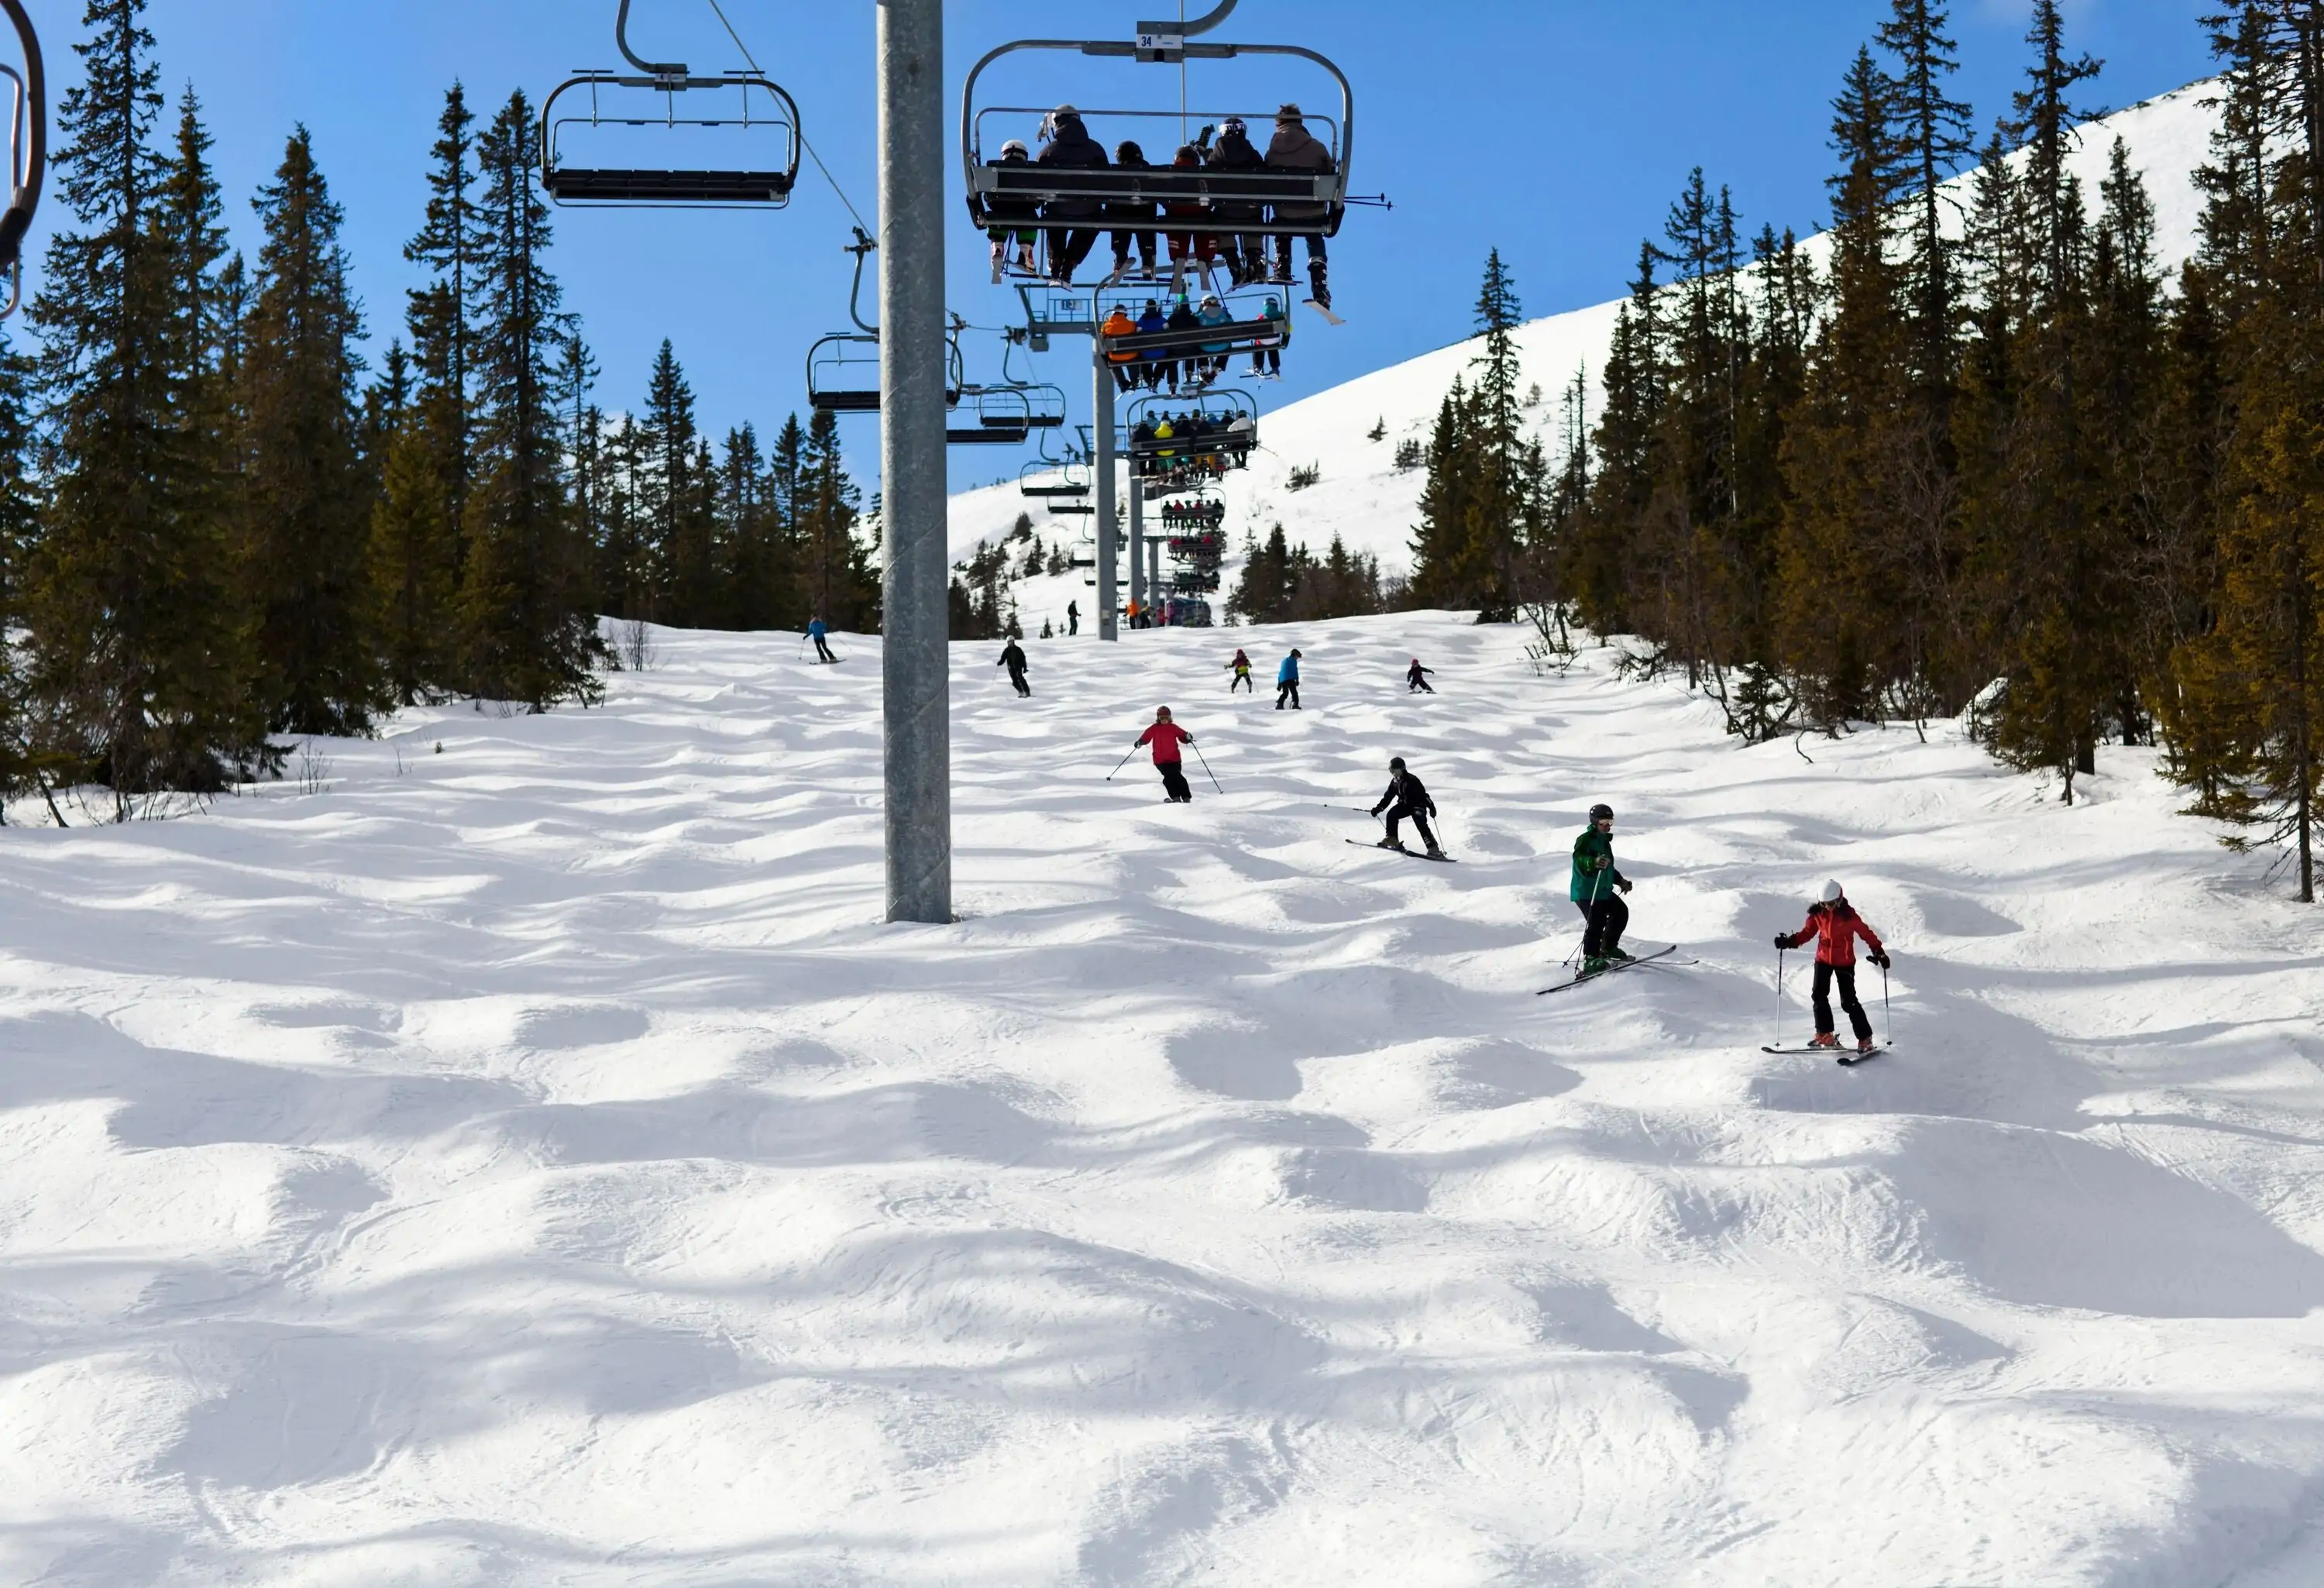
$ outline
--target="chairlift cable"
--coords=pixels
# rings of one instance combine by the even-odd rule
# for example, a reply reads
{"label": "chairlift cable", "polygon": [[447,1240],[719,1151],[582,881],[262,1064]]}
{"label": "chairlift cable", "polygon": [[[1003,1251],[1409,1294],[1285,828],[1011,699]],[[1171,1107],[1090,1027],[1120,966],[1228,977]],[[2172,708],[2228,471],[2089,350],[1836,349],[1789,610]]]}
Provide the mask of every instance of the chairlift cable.
{"label": "chairlift cable", "polygon": [[[869,231],[861,215],[807,137],[802,127],[797,131],[799,142],[860,229]],[[724,13],[718,0],[707,0],[709,6],[753,72],[763,73],[749,47]]]}

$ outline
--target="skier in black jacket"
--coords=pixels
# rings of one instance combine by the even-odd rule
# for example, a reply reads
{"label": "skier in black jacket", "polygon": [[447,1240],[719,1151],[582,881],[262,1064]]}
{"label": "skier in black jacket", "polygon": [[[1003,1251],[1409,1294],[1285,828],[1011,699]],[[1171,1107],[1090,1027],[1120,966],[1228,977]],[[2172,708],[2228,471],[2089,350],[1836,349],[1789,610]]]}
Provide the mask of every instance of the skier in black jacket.
{"label": "skier in black jacket", "polygon": [[1008,642],[996,666],[1007,667],[1010,682],[1020,697],[1030,697],[1033,693],[1026,678],[1028,659],[1019,642],[1012,636]]}
{"label": "skier in black jacket", "polygon": [[1420,780],[1409,772],[1404,759],[1397,756],[1389,763],[1391,778],[1386,792],[1370,813],[1376,817],[1387,812],[1387,835],[1379,846],[1401,849],[1405,848],[1398,836],[1399,822],[1409,817],[1427,846],[1428,856],[1443,859],[1444,854],[1429,825],[1428,817],[1437,815],[1435,805]]}

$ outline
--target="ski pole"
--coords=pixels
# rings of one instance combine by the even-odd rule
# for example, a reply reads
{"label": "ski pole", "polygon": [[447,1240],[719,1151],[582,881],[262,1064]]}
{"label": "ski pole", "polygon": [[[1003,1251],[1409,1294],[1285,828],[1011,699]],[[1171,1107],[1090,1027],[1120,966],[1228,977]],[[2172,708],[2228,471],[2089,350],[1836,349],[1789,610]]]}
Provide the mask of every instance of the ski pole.
{"label": "ski pole", "polygon": [[1777,994],[1774,1046],[1781,1048],[1781,1020],[1784,1004],[1784,949],[1778,944],[1778,975],[1776,987]]}
{"label": "ski pole", "polygon": [[795,661],[803,659],[804,653],[807,642],[807,637],[803,633],[799,645],[798,650],[795,656]]}
{"label": "ski pole", "polygon": [[1111,781],[1136,753],[1140,745],[1133,745],[1131,751],[1123,757],[1121,761],[1108,775],[1106,780]]}
{"label": "ski pole", "polygon": [[1210,776],[1218,792],[1222,796],[1223,789],[1210,768],[1198,745],[1194,744],[1193,741],[1189,738],[1188,743],[1190,746],[1196,749],[1198,760],[1204,765],[1206,774]]}
{"label": "ski pole", "polygon": [[1564,963],[1568,965],[1575,965],[1585,957],[1584,953],[1590,933],[1595,929],[1595,907],[1602,891],[1605,872],[1601,870],[1597,872],[1593,881],[1592,896],[1585,913],[1585,930],[1582,940]]}
{"label": "ski pole", "polygon": [[1884,964],[1882,967],[1884,988],[1884,1022],[1886,1026],[1888,1045],[1894,1047],[1893,1020],[1893,1007],[1891,1003],[1888,968]]}

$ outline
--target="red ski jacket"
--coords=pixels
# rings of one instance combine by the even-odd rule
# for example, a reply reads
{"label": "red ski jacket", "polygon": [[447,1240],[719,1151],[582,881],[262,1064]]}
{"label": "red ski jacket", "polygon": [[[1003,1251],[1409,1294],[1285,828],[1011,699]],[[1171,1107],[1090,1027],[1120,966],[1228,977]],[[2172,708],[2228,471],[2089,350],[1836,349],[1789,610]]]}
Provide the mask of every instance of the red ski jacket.
{"label": "red ski jacket", "polygon": [[1835,904],[1818,903],[1810,907],[1804,927],[1787,940],[1787,947],[1800,947],[1812,938],[1817,940],[1817,962],[1837,967],[1853,967],[1857,961],[1854,939],[1860,936],[1876,955],[1886,952],[1877,936],[1844,900]]}
{"label": "red ski jacket", "polygon": [[1152,744],[1154,763],[1157,766],[1180,763],[1184,760],[1179,747],[1182,743],[1192,743],[1193,736],[1173,723],[1157,723],[1148,728],[1138,742],[1139,746]]}

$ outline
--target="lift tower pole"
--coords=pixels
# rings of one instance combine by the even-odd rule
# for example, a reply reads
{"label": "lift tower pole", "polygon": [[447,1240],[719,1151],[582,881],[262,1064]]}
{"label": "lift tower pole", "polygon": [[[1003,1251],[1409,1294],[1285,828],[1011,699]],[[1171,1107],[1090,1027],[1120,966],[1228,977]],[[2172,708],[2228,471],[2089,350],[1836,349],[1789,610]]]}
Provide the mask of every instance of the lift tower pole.
{"label": "lift tower pole", "polygon": [[[1093,326],[1093,344],[1095,350],[1094,416],[1092,453],[1096,496],[1096,529],[1100,610],[1099,637],[1102,642],[1116,642],[1119,637],[1119,523],[1116,480],[1116,387],[1113,371],[1106,354],[1104,338]],[[1092,322],[1097,320],[1098,299],[1092,294]]]}
{"label": "lift tower pole", "polygon": [[944,196],[945,168],[942,0],[878,0],[882,520],[884,555],[884,762],[887,919],[892,922],[949,923],[952,919],[948,623]]}

